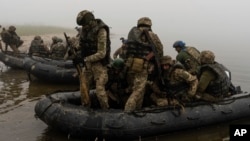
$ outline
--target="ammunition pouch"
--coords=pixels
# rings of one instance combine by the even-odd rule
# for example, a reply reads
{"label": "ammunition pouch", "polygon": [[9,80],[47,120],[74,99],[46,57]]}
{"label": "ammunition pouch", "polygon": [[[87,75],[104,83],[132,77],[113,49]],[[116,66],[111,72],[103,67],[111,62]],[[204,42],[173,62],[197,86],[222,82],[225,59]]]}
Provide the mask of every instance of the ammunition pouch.
{"label": "ammunition pouch", "polygon": [[142,72],[143,71],[144,63],[144,59],[138,58],[133,58],[133,60],[131,66],[131,71],[138,73]]}

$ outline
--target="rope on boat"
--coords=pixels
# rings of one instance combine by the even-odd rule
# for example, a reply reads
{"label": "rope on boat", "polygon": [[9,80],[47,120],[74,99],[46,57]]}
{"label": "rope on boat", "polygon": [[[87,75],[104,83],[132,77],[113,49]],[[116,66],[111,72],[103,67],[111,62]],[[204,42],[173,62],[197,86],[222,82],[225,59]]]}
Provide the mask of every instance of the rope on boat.
{"label": "rope on boat", "polygon": [[171,110],[176,109],[178,110],[178,115],[174,113],[172,113],[176,116],[181,116],[179,115],[183,112],[180,111],[184,111],[184,107],[181,105],[177,105],[179,106],[170,106],[162,107],[158,107],[151,109],[147,109],[135,111],[131,112],[131,114],[133,114],[135,116],[139,117],[143,117],[148,113],[160,113],[165,111],[171,109]]}

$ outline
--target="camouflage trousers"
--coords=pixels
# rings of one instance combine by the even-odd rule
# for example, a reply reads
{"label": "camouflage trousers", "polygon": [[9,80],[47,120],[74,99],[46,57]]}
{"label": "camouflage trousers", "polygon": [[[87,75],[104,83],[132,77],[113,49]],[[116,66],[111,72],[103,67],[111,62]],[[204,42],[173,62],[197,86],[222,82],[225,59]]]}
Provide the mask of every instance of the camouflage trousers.
{"label": "camouflage trousers", "polygon": [[99,102],[102,109],[108,109],[109,107],[108,100],[108,96],[105,90],[105,84],[106,84],[108,80],[107,69],[105,65],[104,67],[101,63],[97,62],[98,63],[93,63],[90,65],[88,65],[88,68],[84,67],[83,69],[83,73],[87,81],[86,83],[87,83],[88,88],[92,88],[95,86],[93,86],[95,83],[96,95],[97,97]]}
{"label": "camouflage trousers", "polygon": [[148,73],[146,69],[145,69],[141,71],[143,72],[137,73],[129,72],[128,75],[128,81],[130,84],[132,88],[132,92],[127,101],[125,105],[125,112],[131,112],[137,109],[140,109],[142,105],[145,91],[146,83],[147,83]]}

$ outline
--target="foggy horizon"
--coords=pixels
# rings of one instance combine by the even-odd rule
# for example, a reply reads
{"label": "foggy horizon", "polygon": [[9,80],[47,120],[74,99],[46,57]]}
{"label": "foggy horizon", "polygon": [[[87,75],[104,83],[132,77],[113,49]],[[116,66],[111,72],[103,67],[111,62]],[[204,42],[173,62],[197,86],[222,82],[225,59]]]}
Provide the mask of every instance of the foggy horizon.
{"label": "foggy horizon", "polygon": [[8,24],[15,25],[44,25],[64,27],[74,28],[76,25],[76,17],[79,12],[83,10],[88,10],[93,11],[95,18],[101,18],[110,28],[111,33],[126,37],[130,29],[137,24],[139,18],[147,16],[153,21],[152,29],[160,38],[164,46],[169,48],[168,50],[173,50],[171,47],[174,41],[179,40],[184,40],[187,45],[196,46],[202,49],[210,48],[216,51],[221,52],[228,51],[232,48],[240,46],[241,48],[240,52],[244,53],[244,49],[248,49],[250,45],[250,31],[249,27],[250,23],[249,17],[250,11],[249,7],[250,1],[246,0],[186,0],[128,0],[124,1],[118,0],[93,1],[81,0],[8,0],[1,0],[0,11],[0,25],[4,26]]}

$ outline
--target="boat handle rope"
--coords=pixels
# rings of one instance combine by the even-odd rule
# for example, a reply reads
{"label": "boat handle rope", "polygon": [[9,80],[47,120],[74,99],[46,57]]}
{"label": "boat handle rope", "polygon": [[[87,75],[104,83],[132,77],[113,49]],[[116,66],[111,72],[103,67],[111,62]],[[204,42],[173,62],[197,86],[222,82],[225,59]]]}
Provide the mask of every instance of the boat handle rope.
{"label": "boat handle rope", "polygon": [[55,100],[51,102],[52,103],[48,105],[40,115],[35,114],[35,118],[40,118],[51,106],[55,103],[60,103],[62,101],[60,100]]}
{"label": "boat handle rope", "polygon": [[236,99],[232,99],[225,101],[216,103],[219,105],[225,105],[230,104],[234,102],[235,102]]}
{"label": "boat handle rope", "polygon": [[[182,109],[183,111],[184,108],[182,106],[178,105],[177,106],[169,107],[163,107],[151,109],[140,110],[131,112],[131,114],[134,114],[135,116],[142,117],[146,115],[148,113],[160,113],[165,111],[169,109],[170,109],[174,110],[172,109],[177,110],[178,110],[180,114]],[[179,113],[178,115],[180,115]]]}

